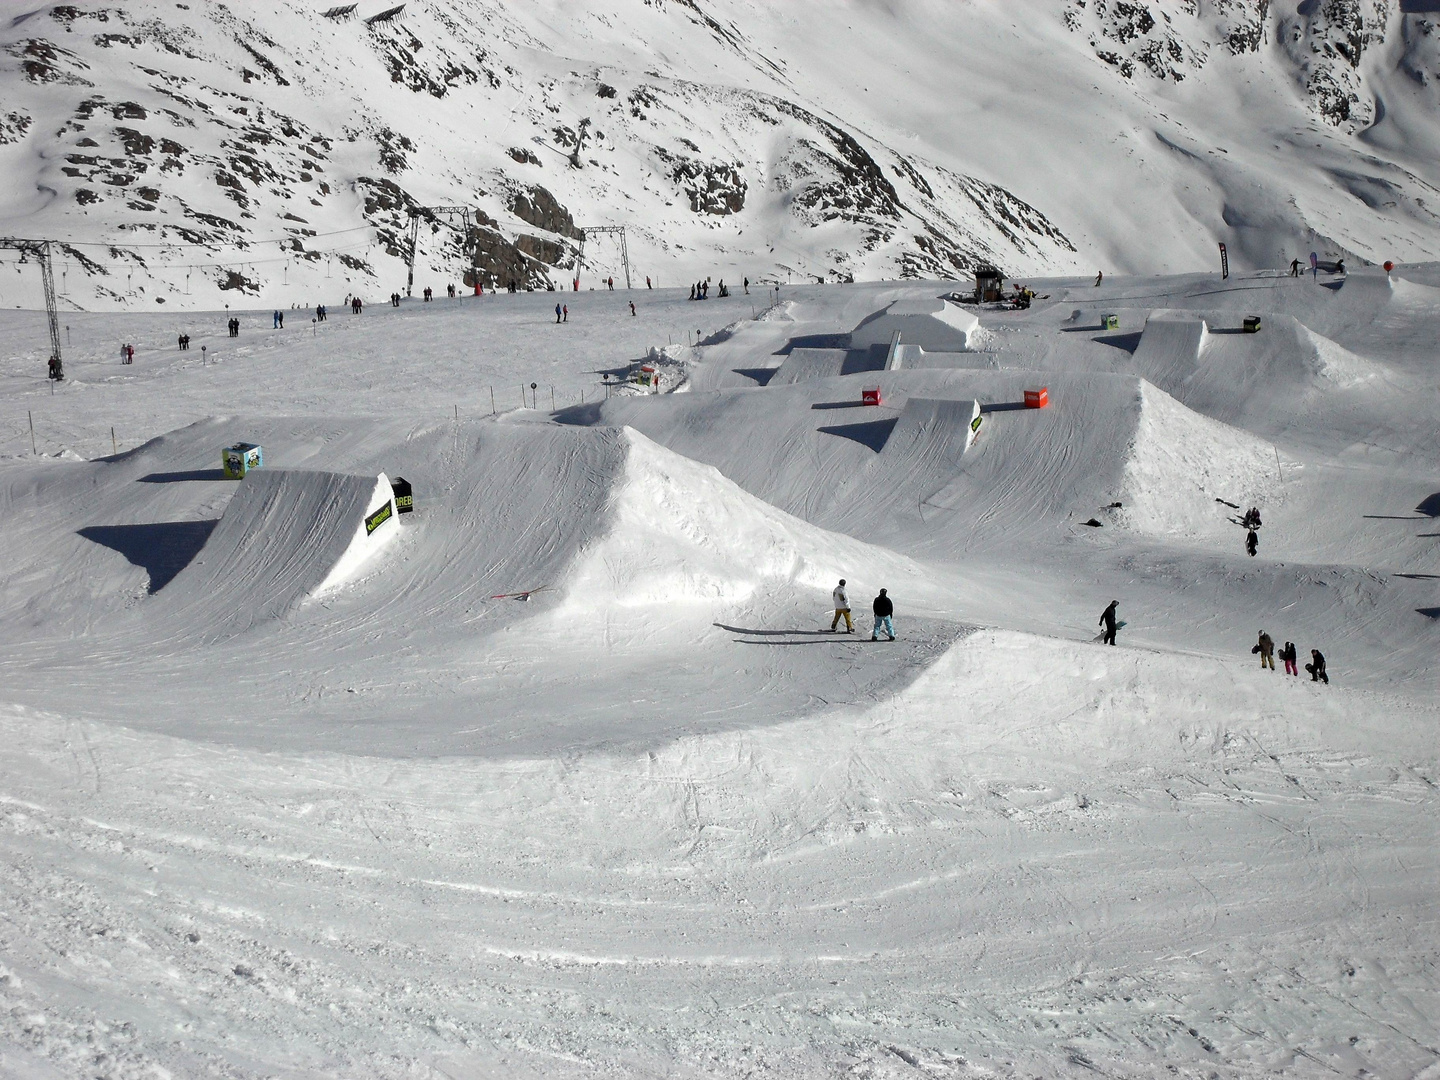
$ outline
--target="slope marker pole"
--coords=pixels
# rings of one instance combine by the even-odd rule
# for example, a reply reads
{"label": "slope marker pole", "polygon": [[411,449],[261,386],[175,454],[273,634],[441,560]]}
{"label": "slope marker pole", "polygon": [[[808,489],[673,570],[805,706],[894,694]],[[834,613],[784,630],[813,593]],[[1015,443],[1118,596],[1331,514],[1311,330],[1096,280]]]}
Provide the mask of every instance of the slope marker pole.
{"label": "slope marker pole", "polygon": [[116,440],[115,431],[113,425],[111,429],[112,437],[112,451],[114,455],[118,456],[118,444]]}
{"label": "slope marker pole", "polygon": [[35,436],[33,421],[33,414],[31,410],[27,410],[27,415],[29,419],[29,424],[32,441],[32,456],[38,456],[38,451],[36,447]]}

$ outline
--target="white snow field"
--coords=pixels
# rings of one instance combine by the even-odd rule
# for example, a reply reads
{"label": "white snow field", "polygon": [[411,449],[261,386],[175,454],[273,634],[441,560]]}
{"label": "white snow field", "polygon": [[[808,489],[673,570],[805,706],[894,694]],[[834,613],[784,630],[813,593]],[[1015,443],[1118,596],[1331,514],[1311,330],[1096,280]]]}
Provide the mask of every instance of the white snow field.
{"label": "white snow field", "polygon": [[[815,285],[691,304],[682,290],[572,293],[562,326],[547,292],[407,303],[271,330],[270,312],[241,312],[241,337],[223,334],[227,312],[64,315],[67,380],[48,384],[43,317],[0,313],[0,1076],[21,1078],[1170,1077],[1440,1077],[1440,760],[1440,526],[1439,266],[1314,279],[1260,273],[1036,280],[1029,311],[980,308],[965,351],[914,351],[893,371],[847,334],[879,311],[927,311],[954,283]],[[1259,631],[1327,656],[1330,684],[1262,669],[1250,651]],[[222,478],[220,450],[241,440],[263,446],[264,464],[239,482]],[[898,641],[870,643],[869,602],[883,586],[895,600]],[[859,632],[831,636],[830,589],[846,577]],[[399,476],[413,484],[416,510],[367,529]],[[1125,621],[1115,649],[1097,642],[1099,612],[1114,598]],[[662,394],[618,379],[640,360],[661,369]],[[1262,510],[1259,555],[1245,555],[1240,512]],[[1025,409],[1023,392],[1043,387],[1049,407]]]}

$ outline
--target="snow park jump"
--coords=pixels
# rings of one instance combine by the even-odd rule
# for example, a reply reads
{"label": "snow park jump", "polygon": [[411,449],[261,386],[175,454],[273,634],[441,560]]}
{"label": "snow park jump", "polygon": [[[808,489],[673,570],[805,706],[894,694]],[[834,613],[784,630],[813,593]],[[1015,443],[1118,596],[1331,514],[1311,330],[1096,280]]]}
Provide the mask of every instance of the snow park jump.
{"label": "snow park jump", "polygon": [[1440,684],[1439,234],[1432,174],[1440,153],[1435,16],[1404,4],[554,3],[186,4],[17,4],[0,38],[0,702],[0,1079],[683,1080],[1440,1080]]}

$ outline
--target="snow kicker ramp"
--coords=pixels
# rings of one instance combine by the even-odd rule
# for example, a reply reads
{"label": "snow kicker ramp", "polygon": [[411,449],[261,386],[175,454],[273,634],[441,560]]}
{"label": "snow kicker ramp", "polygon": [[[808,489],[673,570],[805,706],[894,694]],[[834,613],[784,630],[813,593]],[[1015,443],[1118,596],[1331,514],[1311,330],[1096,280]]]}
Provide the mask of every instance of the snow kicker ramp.
{"label": "snow kicker ramp", "polygon": [[926,475],[943,477],[947,472],[959,471],[962,456],[970,446],[980,426],[981,409],[979,401],[913,397],[906,400],[894,427],[879,456],[878,467],[902,476]]}
{"label": "snow kicker ramp", "polygon": [[245,476],[215,528],[193,561],[159,594],[163,608],[185,613],[186,620],[200,636],[242,632],[259,622],[282,617],[303,600],[347,581],[399,531],[391,484],[387,477],[304,470],[260,469]]}
{"label": "snow kicker ramp", "polygon": [[[1024,390],[1038,382],[1033,372],[906,370],[877,374],[886,405],[876,409],[851,406],[863,379],[831,379],[783,387],[607,402],[597,413],[600,422],[630,424],[685,456],[708,462],[758,497],[828,529],[865,537],[914,554],[952,555],[990,537],[998,544],[1037,530],[1070,529],[1117,501],[1125,504],[1109,523],[1161,534],[1203,534],[1227,526],[1214,500],[1265,502],[1277,480],[1273,447],[1259,438],[1195,413],[1137,377],[1117,374],[1047,374],[1052,406],[1039,411],[1018,407]],[[988,406],[973,445],[966,446],[976,400]]]}

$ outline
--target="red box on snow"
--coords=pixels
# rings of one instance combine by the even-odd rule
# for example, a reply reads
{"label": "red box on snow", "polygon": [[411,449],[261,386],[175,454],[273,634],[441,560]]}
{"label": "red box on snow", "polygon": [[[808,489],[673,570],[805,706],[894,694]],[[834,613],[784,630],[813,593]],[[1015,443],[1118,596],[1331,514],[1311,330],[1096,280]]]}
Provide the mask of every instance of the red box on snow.
{"label": "red box on snow", "polygon": [[1026,390],[1024,393],[1024,403],[1027,408],[1044,408],[1048,406],[1048,388],[1043,387],[1036,390]]}
{"label": "red box on snow", "polygon": [[878,406],[882,404],[881,388],[877,387],[862,389],[862,405],[867,406]]}

